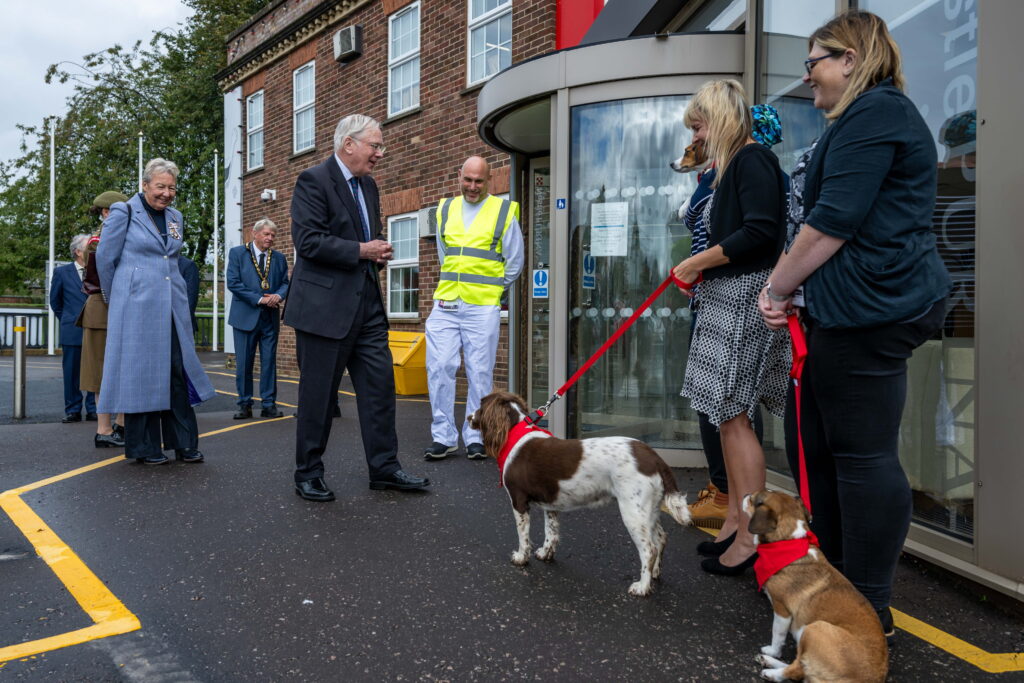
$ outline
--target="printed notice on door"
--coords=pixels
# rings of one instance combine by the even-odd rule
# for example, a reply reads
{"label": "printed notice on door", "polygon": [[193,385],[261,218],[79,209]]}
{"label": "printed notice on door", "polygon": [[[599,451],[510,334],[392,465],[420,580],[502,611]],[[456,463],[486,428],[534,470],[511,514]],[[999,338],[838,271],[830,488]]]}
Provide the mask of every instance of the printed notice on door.
{"label": "printed notice on door", "polygon": [[627,236],[628,202],[612,202],[593,204],[591,208],[591,230],[590,251],[593,256],[626,256],[628,243]]}

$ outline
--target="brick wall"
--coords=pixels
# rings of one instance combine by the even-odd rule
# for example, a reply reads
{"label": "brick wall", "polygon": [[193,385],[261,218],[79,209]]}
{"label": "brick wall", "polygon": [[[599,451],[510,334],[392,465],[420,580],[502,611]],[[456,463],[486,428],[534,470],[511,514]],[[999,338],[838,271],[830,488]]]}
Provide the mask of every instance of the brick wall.
{"label": "brick wall", "polygon": [[[400,9],[409,3],[403,0],[385,0],[363,4],[356,12],[331,25],[243,80],[245,95],[264,89],[264,168],[246,174],[243,179],[242,225],[249,226],[266,215],[280,227],[275,248],[287,255],[292,266],[289,209],[295,179],[302,170],[325,160],[332,152],[333,130],[339,118],[351,113],[364,113],[381,121],[387,153],[373,173],[382,193],[382,220],[386,226],[387,216],[436,205],[440,199],[458,192],[457,171],[466,157],[479,154],[489,160],[493,168],[492,193],[507,192],[509,184],[509,158],[480,141],[476,129],[476,98],[479,88],[467,89],[467,0],[424,0],[421,5],[420,110],[387,122],[387,58],[388,24],[386,11]],[[553,50],[555,42],[555,0],[513,0],[513,63]],[[316,59],[316,145],[313,151],[292,156],[292,70],[311,59]],[[439,266],[433,238],[422,238],[419,243],[420,320],[392,321],[392,329],[421,331],[431,306]],[[354,24],[363,25],[364,54],[354,61],[343,65],[334,60],[332,37],[336,30]],[[283,325],[278,348],[278,368],[282,375],[297,375],[293,330]],[[503,325],[495,373],[496,384],[506,386],[508,374],[507,328]],[[277,201],[263,203],[259,199],[262,189],[277,189]]]}

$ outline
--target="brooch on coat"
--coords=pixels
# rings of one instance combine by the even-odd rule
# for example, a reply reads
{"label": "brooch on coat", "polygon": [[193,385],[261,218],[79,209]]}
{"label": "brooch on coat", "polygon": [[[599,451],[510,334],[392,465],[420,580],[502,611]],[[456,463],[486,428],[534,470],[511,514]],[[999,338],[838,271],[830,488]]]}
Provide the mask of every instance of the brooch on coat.
{"label": "brooch on coat", "polygon": [[168,224],[169,235],[176,240],[181,240],[181,234],[179,230],[179,224],[173,221]]}

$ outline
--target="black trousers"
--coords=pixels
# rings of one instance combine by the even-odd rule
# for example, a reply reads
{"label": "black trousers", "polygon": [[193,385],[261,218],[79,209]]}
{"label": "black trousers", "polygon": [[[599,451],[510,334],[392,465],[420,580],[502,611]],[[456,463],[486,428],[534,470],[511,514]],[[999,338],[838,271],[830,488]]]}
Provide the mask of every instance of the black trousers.
{"label": "black trousers", "polygon": [[162,450],[196,449],[198,445],[198,428],[194,410],[189,401],[189,395],[183,364],[181,348],[173,321],[171,328],[171,357],[170,376],[171,406],[169,410],[125,414],[125,454],[127,458],[143,458],[160,455]]}
{"label": "black trousers", "polygon": [[393,363],[388,344],[388,327],[386,315],[375,285],[367,284],[349,334],[344,339],[334,339],[296,330],[296,353],[300,374],[296,434],[296,461],[295,482],[305,481],[324,476],[322,457],[329,438],[338,387],[347,367],[355,389],[362,441],[370,477],[387,476],[400,468],[397,452]]}
{"label": "black trousers", "polygon": [[[895,569],[912,517],[911,488],[899,460],[899,431],[907,388],[906,362],[915,348],[937,333],[945,314],[944,298],[915,320],[872,328],[824,329],[811,322],[807,330],[808,356],[803,372],[801,404],[801,432],[803,436],[813,517],[811,525],[827,558],[858,588],[877,610],[889,606]],[[791,390],[786,413],[787,457],[798,484],[799,460],[795,418],[795,398]]]}

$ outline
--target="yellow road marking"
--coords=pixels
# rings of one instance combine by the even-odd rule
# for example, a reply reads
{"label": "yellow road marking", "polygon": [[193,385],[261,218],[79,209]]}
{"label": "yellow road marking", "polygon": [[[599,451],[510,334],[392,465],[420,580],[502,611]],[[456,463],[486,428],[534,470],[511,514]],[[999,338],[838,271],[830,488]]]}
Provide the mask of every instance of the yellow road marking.
{"label": "yellow road marking", "polygon": [[[429,403],[429,399],[407,398],[401,398],[396,396],[396,401]],[[217,375],[234,378],[236,374],[209,370],[205,370],[208,375],[212,374]],[[299,384],[298,380],[278,377],[279,382],[294,384]],[[355,398],[355,393],[342,390],[338,390],[338,393]],[[227,392],[216,390],[219,393],[232,396],[238,396],[233,392]],[[455,401],[455,404],[464,405],[466,401]],[[282,403],[280,405],[290,405]]]}
{"label": "yellow road marking", "polygon": [[[125,460],[122,454],[20,487],[0,492],[0,507],[34,547],[38,556],[42,558],[95,624],[91,626],[44,638],[0,648],[0,669],[6,662],[111,636],[127,633],[142,628],[139,620],[103,583],[72,550],[21,498],[22,494]],[[289,419],[290,416],[235,425],[201,434],[200,439],[247,427]]]}
{"label": "yellow road marking", "polygon": [[[895,627],[905,631],[929,644],[946,652],[988,673],[1001,673],[1017,671],[1024,671],[1024,653],[992,653],[988,652],[894,608],[890,607],[894,620]],[[717,535],[718,530],[699,526],[696,528],[713,536]]]}

